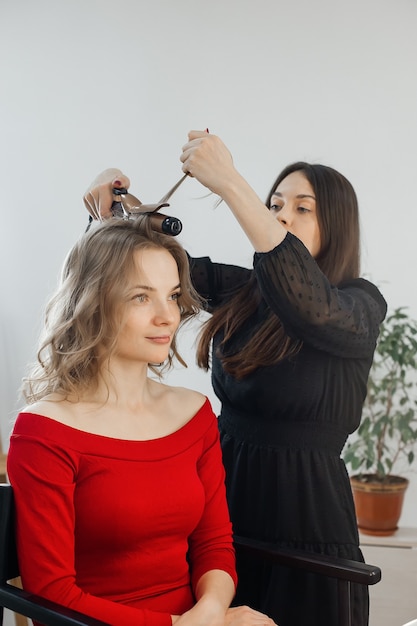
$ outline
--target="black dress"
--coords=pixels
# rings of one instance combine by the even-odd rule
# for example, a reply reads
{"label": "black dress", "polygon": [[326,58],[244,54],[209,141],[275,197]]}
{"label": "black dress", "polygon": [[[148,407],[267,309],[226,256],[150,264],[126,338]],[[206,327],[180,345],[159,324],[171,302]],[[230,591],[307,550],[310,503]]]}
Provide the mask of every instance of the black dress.
{"label": "black dress", "polygon": [[[287,234],[286,239],[271,252],[254,254],[254,271],[210,262],[208,257],[192,260],[193,281],[198,291],[207,298],[209,310],[228,300],[239,285],[246,283],[253,271],[262,296],[258,309],[246,326],[226,347],[232,351],[238,350],[271,308],[279,317],[287,333],[304,341],[300,352],[276,365],[262,367],[239,381],[226,373],[215,353],[220,337],[215,337],[213,344],[212,380],[214,389],[222,405],[219,421],[230,511],[235,533],[286,546],[362,561],[351,489],[345,465],[340,455],[348,435],[358,428],[369,373],[380,325],[386,314],[386,303],[376,286],[363,279],[357,279],[332,287],[304,246],[296,237]],[[324,577],[253,560],[237,553],[239,583],[235,604],[247,604],[268,614],[281,626],[338,626],[336,582]],[[357,626],[368,625],[368,592],[366,588],[353,586],[353,623]]]}

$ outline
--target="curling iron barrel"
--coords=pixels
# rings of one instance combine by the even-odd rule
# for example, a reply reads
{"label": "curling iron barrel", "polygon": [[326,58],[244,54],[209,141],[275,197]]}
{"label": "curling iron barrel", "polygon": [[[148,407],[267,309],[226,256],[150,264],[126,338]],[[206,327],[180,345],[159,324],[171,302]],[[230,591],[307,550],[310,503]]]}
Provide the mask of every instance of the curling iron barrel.
{"label": "curling iron barrel", "polygon": [[135,219],[141,215],[147,215],[153,229],[160,232],[173,236],[178,235],[182,230],[182,223],[178,218],[159,213],[159,208],[170,206],[166,202],[153,205],[146,205],[141,203],[141,201],[131,194],[124,188],[114,188],[113,192],[115,199],[112,205],[111,209],[114,216],[123,219]]}

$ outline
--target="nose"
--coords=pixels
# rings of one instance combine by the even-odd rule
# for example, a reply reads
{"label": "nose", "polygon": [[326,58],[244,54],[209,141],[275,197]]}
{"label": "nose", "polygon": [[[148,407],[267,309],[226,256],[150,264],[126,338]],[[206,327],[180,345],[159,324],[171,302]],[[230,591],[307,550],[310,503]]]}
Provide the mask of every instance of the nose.
{"label": "nose", "polygon": [[155,304],[154,313],[154,323],[157,325],[169,325],[173,323],[174,319],[174,307],[172,303],[166,302],[159,302]]}
{"label": "nose", "polygon": [[291,209],[287,206],[289,205],[284,205],[279,211],[277,214],[277,220],[285,227],[289,227],[291,219],[290,210]]}

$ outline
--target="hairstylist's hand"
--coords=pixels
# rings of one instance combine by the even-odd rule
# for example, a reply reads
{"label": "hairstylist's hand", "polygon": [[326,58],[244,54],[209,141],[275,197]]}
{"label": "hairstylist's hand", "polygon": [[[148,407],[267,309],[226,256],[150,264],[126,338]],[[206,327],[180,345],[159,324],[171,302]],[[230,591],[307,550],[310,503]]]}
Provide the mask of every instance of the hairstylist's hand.
{"label": "hairstylist's hand", "polygon": [[205,131],[194,131],[189,132],[188,136],[189,140],[183,147],[180,159],[183,164],[182,168],[184,172],[188,173],[213,192],[221,196],[228,186],[233,183],[234,178],[240,178],[240,176],[234,167],[231,154],[220,138]]}
{"label": "hairstylist's hand", "polygon": [[97,176],[87,189],[83,197],[84,204],[92,217],[97,220],[103,220],[112,216],[111,207],[113,200],[112,188],[129,188],[130,184],[129,178],[122,173],[120,169],[112,168],[105,170]]}

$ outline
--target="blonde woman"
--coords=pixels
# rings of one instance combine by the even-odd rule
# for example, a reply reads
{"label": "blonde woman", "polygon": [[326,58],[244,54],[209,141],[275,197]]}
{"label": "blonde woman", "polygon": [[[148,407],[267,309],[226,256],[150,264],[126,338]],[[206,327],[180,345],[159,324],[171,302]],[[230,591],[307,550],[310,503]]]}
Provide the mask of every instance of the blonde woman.
{"label": "blonde woman", "polygon": [[217,422],[207,398],[191,390],[167,386],[158,379],[159,370],[179,356],[176,338],[179,325],[197,313],[201,303],[190,283],[187,255],[174,238],[153,232],[146,220],[111,220],[86,233],[74,247],[65,262],[60,287],[46,309],[45,327],[38,355],[38,365],[26,381],[25,392],[29,405],[19,414],[12,434],[7,468],[15,496],[18,549],[23,586],[29,591],[117,626],[273,625],[265,615],[246,607],[228,609],[235,592],[236,579],[231,527],[227,508]]}

